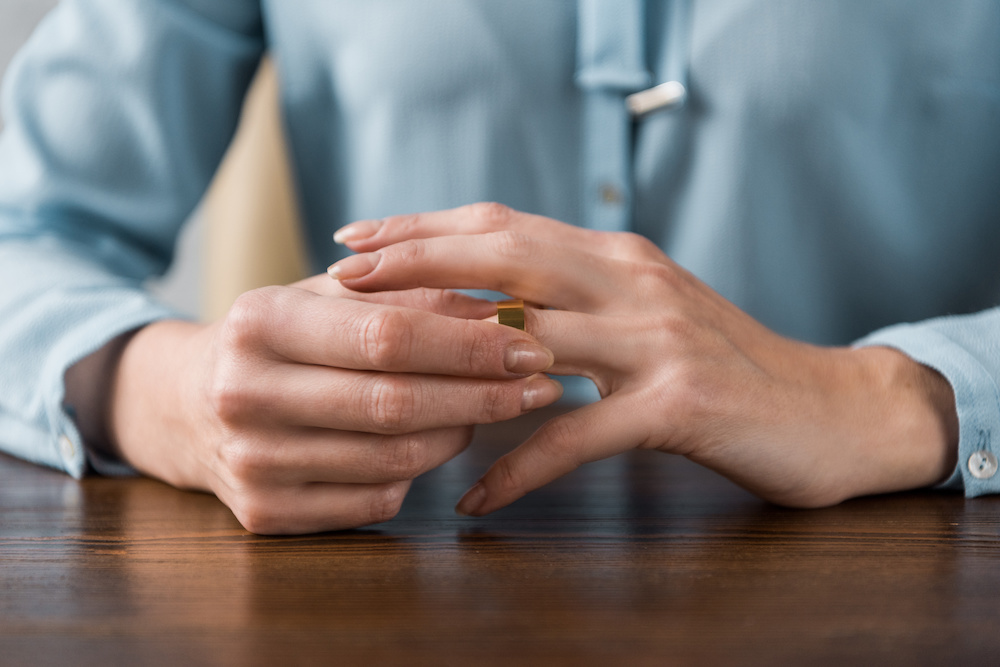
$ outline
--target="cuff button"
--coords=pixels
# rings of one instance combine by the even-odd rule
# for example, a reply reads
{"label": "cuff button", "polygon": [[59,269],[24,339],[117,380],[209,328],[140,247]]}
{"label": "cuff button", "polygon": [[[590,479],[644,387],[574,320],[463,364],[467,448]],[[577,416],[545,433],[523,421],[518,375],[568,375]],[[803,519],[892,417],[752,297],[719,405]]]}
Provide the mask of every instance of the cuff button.
{"label": "cuff button", "polygon": [[74,460],[76,452],[75,446],[68,436],[62,435],[58,440],[60,451],[64,460],[68,462]]}
{"label": "cuff button", "polygon": [[998,469],[998,461],[996,457],[992,452],[985,450],[980,450],[973,453],[968,460],[968,469],[973,476],[978,479],[988,479],[993,477],[996,473]]}

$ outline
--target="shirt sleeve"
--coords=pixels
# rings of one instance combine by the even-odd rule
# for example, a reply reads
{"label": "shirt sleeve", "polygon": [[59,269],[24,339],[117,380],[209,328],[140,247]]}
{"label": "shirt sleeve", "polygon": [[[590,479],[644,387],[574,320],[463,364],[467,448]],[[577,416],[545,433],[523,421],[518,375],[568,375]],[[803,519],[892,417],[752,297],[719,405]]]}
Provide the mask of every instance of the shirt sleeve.
{"label": "shirt sleeve", "polygon": [[47,17],[14,61],[4,82],[2,113],[6,123],[0,139],[0,450],[80,477],[88,467],[86,450],[72,418],[72,406],[63,406],[66,370],[122,333],[175,314],[152,299],[141,287],[145,278],[162,273],[170,263],[179,229],[203,194],[235,130],[243,97],[265,47],[259,3],[241,0],[67,0]]}
{"label": "shirt sleeve", "polygon": [[954,390],[959,426],[958,464],[952,476],[942,486],[946,488],[964,489],[967,498],[1000,492],[1000,476],[997,464],[997,450],[992,444],[993,433],[1000,437],[1000,394],[997,383],[1000,373],[1000,309],[992,309],[975,314],[944,317],[913,324],[902,324],[879,330],[857,342],[855,346],[881,345],[894,348],[906,354],[916,361],[937,370],[948,380]]}

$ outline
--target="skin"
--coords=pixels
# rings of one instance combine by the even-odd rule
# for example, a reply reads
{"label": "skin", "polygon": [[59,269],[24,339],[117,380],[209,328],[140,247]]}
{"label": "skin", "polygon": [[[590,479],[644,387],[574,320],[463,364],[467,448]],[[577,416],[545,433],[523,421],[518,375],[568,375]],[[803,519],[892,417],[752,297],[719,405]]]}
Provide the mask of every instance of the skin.
{"label": "skin", "polygon": [[350,292],[322,275],[292,286],[263,288],[243,295],[222,321],[207,325],[167,320],[146,326],[124,342],[114,364],[105,421],[106,437],[113,451],[141,472],[181,488],[212,492],[228,505],[245,528],[256,533],[302,533],[349,528],[384,521],[396,514],[413,478],[459,454],[471,440],[472,424],[508,419],[553,402],[562,394],[559,384],[539,373],[552,365],[553,354],[526,333],[481,320],[496,309],[492,304],[453,293],[425,289],[369,296]]}
{"label": "skin", "polygon": [[790,507],[823,507],[857,496],[925,487],[945,479],[956,466],[958,429],[953,392],[942,375],[889,348],[819,347],[782,337],[760,324],[668,258],[650,241],[632,234],[590,231],[492,204],[479,204],[454,210],[357,222],[344,228],[334,237],[359,253],[330,267],[330,274],[352,290],[371,291],[423,288],[490,288],[549,308],[527,310],[525,327],[556,356],[549,373],[585,375],[596,383],[603,400],[550,420],[535,435],[495,463],[461,500],[456,511],[473,516],[490,513],[585,463],[637,448],[683,455],[726,476],[764,499]]}

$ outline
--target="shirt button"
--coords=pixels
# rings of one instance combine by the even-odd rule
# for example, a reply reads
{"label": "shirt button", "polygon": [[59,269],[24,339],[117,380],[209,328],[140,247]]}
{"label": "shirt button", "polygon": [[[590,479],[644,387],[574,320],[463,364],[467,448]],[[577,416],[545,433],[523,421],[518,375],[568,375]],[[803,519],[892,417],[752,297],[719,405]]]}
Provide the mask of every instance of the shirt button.
{"label": "shirt button", "polygon": [[600,186],[600,193],[601,201],[606,204],[612,205],[621,203],[623,199],[621,190],[613,184],[607,183]]}
{"label": "shirt button", "polygon": [[998,469],[998,461],[996,457],[992,452],[985,450],[980,450],[973,453],[968,460],[968,467],[971,474],[978,479],[988,479],[993,477],[996,473]]}
{"label": "shirt button", "polygon": [[59,445],[60,451],[65,461],[69,462],[75,458],[76,450],[75,446],[68,436],[62,435],[59,439]]}

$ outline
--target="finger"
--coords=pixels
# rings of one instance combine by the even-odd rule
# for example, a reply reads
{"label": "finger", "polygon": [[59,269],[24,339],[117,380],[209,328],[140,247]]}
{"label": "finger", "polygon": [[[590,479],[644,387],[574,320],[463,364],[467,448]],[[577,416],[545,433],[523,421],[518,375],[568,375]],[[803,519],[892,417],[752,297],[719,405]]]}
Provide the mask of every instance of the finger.
{"label": "finger", "polygon": [[633,338],[623,330],[619,321],[613,317],[560,310],[525,308],[525,329],[543,345],[554,353],[555,362],[545,373],[559,375],[583,375],[598,382],[598,375],[606,373],[617,374],[634,370],[637,358],[644,364],[648,364],[649,357],[644,354],[643,341]]}
{"label": "finger", "polygon": [[433,375],[361,372],[323,367],[286,364],[275,367],[254,382],[237,384],[232,390],[233,394],[220,401],[223,420],[234,423],[269,423],[384,434],[399,434],[460,425],[492,423],[512,418],[555,402],[563,392],[559,383],[543,375],[514,380],[483,380]]}
{"label": "finger", "polygon": [[500,378],[522,377],[545,370],[553,361],[552,354],[525,332],[481,321],[448,317],[416,309],[371,304],[349,299],[322,297],[303,290],[276,287],[259,290],[242,295],[230,312],[224,332],[227,345],[254,353],[301,363],[362,370],[441,374],[471,377]]}
{"label": "finger", "polygon": [[494,463],[482,478],[465,494],[456,507],[457,512],[464,515],[481,516],[502,508],[526,494],[574,470],[584,463],[603,459],[634,448],[648,439],[639,420],[620,418],[634,412],[634,406],[625,406],[626,396],[615,394],[610,397],[549,421],[524,443]]}
{"label": "finger", "polygon": [[411,290],[364,293],[348,289],[339,282],[330,279],[326,273],[316,275],[294,283],[289,286],[309,291],[319,295],[353,299],[363,302],[414,308],[452,317],[467,319],[481,319],[488,316],[495,307],[494,303],[488,300],[473,297],[453,290],[421,288]]}
{"label": "finger", "polygon": [[581,228],[542,216],[524,213],[496,203],[478,203],[448,210],[389,217],[381,220],[364,220],[347,225],[336,233],[334,238],[357,252],[370,252],[406,240],[455,235],[481,234],[499,231],[513,231],[540,239],[567,245],[580,251],[635,261],[666,261],[663,252],[649,240],[637,234],[605,232]]}
{"label": "finger", "polygon": [[[412,308],[450,317],[466,319],[479,319],[495,310],[495,303],[491,300],[474,297],[449,289],[416,288],[411,290],[364,293],[351,290],[349,298],[368,301],[381,304]],[[323,275],[327,282],[339,282],[330,279],[329,275]]]}
{"label": "finger", "polygon": [[588,250],[601,243],[604,235],[600,232],[573,226],[547,217],[520,212],[497,203],[477,203],[451,209],[424,213],[393,216],[378,220],[363,220],[345,226],[334,235],[337,242],[344,244],[359,252],[366,252],[405,240],[454,235],[480,234],[508,230],[532,235],[538,238],[570,244],[582,250]]}
{"label": "finger", "polygon": [[397,515],[411,483],[407,481],[376,485],[354,484],[312,484],[289,487],[282,486],[246,493],[219,494],[223,501],[228,505],[242,525],[249,531],[258,534],[299,534],[348,529],[387,521]]}
{"label": "finger", "polygon": [[407,241],[384,248],[378,252],[351,256],[331,266],[328,272],[350,288],[361,291],[408,289],[422,286],[496,290],[512,296],[562,309],[589,312],[601,308],[629,287],[624,281],[628,275],[622,262],[575,249],[568,246],[512,232],[496,232],[475,236],[454,236]]}
{"label": "finger", "polygon": [[281,438],[234,445],[227,452],[233,475],[250,484],[294,486],[309,483],[375,484],[410,480],[446,462],[463,451],[470,442],[474,430],[470,425],[397,435],[381,435],[314,428],[289,429]]}
{"label": "finger", "polygon": [[[631,330],[623,330],[618,318],[565,311],[527,307],[525,311],[525,329],[554,354],[555,362],[545,373],[549,375],[586,377],[594,382],[602,397],[611,393],[613,379],[648,366],[650,357],[647,346],[641,336],[632,335]],[[489,321],[496,321],[495,315]]]}

